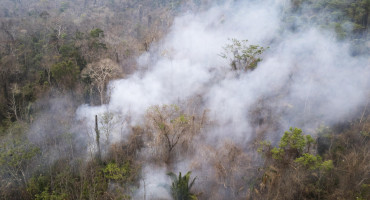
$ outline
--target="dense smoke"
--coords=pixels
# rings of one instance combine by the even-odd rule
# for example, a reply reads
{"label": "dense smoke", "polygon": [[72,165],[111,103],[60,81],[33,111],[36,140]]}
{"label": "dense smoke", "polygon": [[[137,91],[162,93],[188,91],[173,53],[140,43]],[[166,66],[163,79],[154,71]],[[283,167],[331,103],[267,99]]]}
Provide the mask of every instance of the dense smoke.
{"label": "dense smoke", "polygon": [[[206,140],[197,142],[217,147],[227,139],[244,146],[255,134],[253,110],[262,105],[269,112],[260,114],[262,118],[272,118],[277,127],[270,135],[281,134],[291,126],[297,126],[314,135],[314,129],[321,125],[329,125],[351,117],[366,100],[368,94],[370,71],[367,57],[352,57],[347,42],[337,42],[334,33],[312,26],[298,26],[293,30],[289,29],[284,20],[285,8],[289,6],[281,1],[258,1],[230,2],[215,6],[202,13],[185,13],[176,18],[168,35],[161,41],[152,45],[150,51],[138,57],[139,71],[125,78],[110,83],[110,100],[108,104],[100,107],[80,106],[77,112],[78,119],[86,119],[92,131],[94,127],[94,115],[108,111],[121,116],[130,116],[129,125],[140,125],[147,110],[151,105],[174,104],[200,96],[202,109],[210,109],[209,117],[215,124],[211,129],[207,129]],[[230,70],[229,62],[220,56],[224,46],[230,43],[230,38],[247,39],[250,43],[270,48],[263,54],[263,61],[259,63],[257,69],[249,72],[238,74]],[[163,191],[154,187],[160,188],[168,179],[163,168],[146,166],[144,172],[147,198],[167,198]],[[112,133],[113,138],[119,138],[129,131],[118,129]],[[191,170],[188,162],[183,162],[175,169]],[[144,184],[141,182],[138,198],[144,194]]]}

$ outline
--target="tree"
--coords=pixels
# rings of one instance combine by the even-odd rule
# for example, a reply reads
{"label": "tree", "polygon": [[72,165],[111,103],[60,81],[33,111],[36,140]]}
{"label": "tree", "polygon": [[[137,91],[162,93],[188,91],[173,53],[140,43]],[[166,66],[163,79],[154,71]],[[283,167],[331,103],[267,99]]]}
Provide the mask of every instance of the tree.
{"label": "tree", "polygon": [[73,89],[77,80],[78,80],[80,71],[78,66],[71,60],[67,60],[60,62],[53,65],[51,69],[51,72],[58,85],[58,87],[62,88]]}
{"label": "tree", "polygon": [[[44,56],[42,58],[41,67],[45,70],[48,84],[49,86],[51,83],[52,69],[53,65],[58,59],[57,53],[56,53],[54,48],[46,45],[45,46],[43,49],[43,54]],[[42,84],[44,84],[43,82]]]}
{"label": "tree", "polygon": [[257,65],[263,59],[259,57],[266,49],[266,48],[256,45],[247,45],[248,41],[249,40],[243,40],[231,39],[231,44],[226,45],[223,49],[225,50],[222,54],[221,52],[221,57],[226,59],[229,60],[231,66],[233,71],[247,71],[255,69]]}
{"label": "tree", "polygon": [[19,108],[18,107],[17,100],[16,96],[20,93],[20,90],[17,84],[14,84],[12,88],[11,89],[11,94],[9,102],[9,109],[11,113],[9,113],[9,117],[10,116],[14,115],[16,121],[19,121],[19,116],[18,112]]}
{"label": "tree", "polygon": [[118,76],[121,72],[121,70],[117,63],[116,63],[112,60],[108,58],[100,60],[100,61],[88,64],[86,68],[82,71],[82,77],[88,79],[92,80],[91,81],[92,86],[96,87],[99,93],[100,97],[100,103],[104,105],[104,96],[106,87],[108,82],[114,78],[118,77]]}
{"label": "tree", "polygon": [[93,29],[87,34],[77,31],[75,34],[75,44],[78,48],[84,57],[89,63],[92,62],[96,62],[107,55],[108,51],[107,53],[108,48],[106,43],[105,42],[105,38],[104,31],[98,28],[94,28],[96,29]]}
{"label": "tree", "polygon": [[169,175],[172,180],[173,181],[171,187],[171,196],[172,196],[174,200],[197,200],[197,198],[195,194],[191,193],[191,189],[193,186],[196,179],[195,177],[191,182],[190,179],[191,171],[187,172],[185,176],[182,176],[180,171],[178,177],[173,173],[171,172],[167,174]]}
{"label": "tree", "polygon": [[311,148],[315,141],[310,135],[304,135],[301,129],[291,127],[282,137],[278,146],[273,148],[269,142],[262,142],[258,151],[263,154],[265,161],[265,168],[261,171],[262,173],[261,182],[255,190],[255,194],[262,199],[270,199],[274,197],[278,199],[305,199],[313,196],[319,199],[322,192],[323,181],[331,171],[334,168],[332,160],[323,161],[321,156],[313,154],[316,152]]}
{"label": "tree", "polygon": [[192,137],[189,132],[191,125],[191,118],[184,113],[177,105],[166,105],[160,106],[156,105],[149,108],[147,114],[147,125],[150,131],[152,131],[152,141],[150,144],[158,158],[168,164],[171,162],[175,148],[181,144],[189,143]]}
{"label": "tree", "polygon": [[241,199],[245,197],[246,191],[245,185],[247,180],[246,176],[247,177],[254,173],[251,162],[251,156],[244,152],[242,148],[236,144],[229,140],[225,140],[223,145],[216,148],[208,147],[206,148],[207,152],[206,154],[209,161],[209,165],[214,174],[215,175],[209,178],[209,185],[212,185],[213,183],[217,183],[217,187],[219,191],[217,194],[208,194],[207,199],[224,199],[228,198],[233,199]]}
{"label": "tree", "polygon": [[283,159],[287,160],[293,158],[294,159],[302,155],[303,155],[304,150],[306,150],[307,154],[310,150],[311,145],[314,141],[312,137],[309,135],[303,135],[303,133],[301,129],[291,127],[288,132],[286,131],[280,141],[279,148],[276,147],[271,150],[272,156],[275,159]]}
{"label": "tree", "polygon": [[[14,188],[13,187],[25,188],[27,185],[29,176],[32,169],[32,163],[39,154],[41,150],[36,146],[30,143],[24,138],[8,138],[2,140],[0,144],[0,192],[5,199],[9,198],[15,194],[11,192]],[[21,123],[16,123],[13,128],[20,130],[15,130],[16,132],[23,131],[24,127]],[[8,198],[6,194],[10,195]],[[21,195],[20,193],[16,195]]]}
{"label": "tree", "polygon": [[103,170],[103,174],[104,172],[105,177],[111,180],[117,180],[115,181],[123,180],[127,179],[128,174],[130,169],[129,162],[126,162],[124,166],[120,167],[117,163],[111,162],[112,163],[108,163],[108,164]]}
{"label": "tree", "polygon": [[96,139],[96,143],[98,151],[96,157],[99,163],[100,161],[101,163],[101,155],[100,140],[100,132],[98,126],[98,119],[96,114],[95,117],[95,127]]}

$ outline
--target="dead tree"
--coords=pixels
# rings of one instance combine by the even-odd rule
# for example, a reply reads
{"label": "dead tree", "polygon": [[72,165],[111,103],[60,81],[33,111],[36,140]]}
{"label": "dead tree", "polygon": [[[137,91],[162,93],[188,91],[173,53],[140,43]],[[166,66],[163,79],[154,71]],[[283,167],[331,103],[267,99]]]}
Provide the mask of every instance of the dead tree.
{"label": "dead tree", "polygon": [[96,157],[97,161],[100,162],[101,160],[101,156],[100,141],[100,134],[98,126],[98,119],[96,114],[95,117],[95,125],[96,139],[97,147],[98,151]]}

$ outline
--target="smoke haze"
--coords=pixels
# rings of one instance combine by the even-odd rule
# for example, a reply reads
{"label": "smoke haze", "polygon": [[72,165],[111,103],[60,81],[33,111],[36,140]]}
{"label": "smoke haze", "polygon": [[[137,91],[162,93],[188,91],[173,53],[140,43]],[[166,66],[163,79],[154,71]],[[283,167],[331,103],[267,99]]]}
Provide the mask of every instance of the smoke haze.
{"label": "smoke haze", "polygon": [[[278,126],[270,135],[281,134],[291,126],[301,127],[304,131],[315,134],[313,129],[322,124],[329,125],[350,118],[365,101],[369,91],[370,66],[368,57],[351,57],[350,46],[345,42],[337,42],[334,33],[312,26],[297,26],[294,31],[290,29],[284,19],[285,9],[288,5],[282,1],[256,1],[235,2],[231,1],[220,5],[216,5],[206,11],[199,13],[184,13],[176,18],[168,35],[151,47],[150,51],[142,55],[137,60],[140,70],[124,79],[114,81],[110,83],[110,100],[108,104],[100,107],[80,106],[77,112],[77,119],[85,119],[93,131],[94,115],[107,111],[131,118],[128,125],[140,125],[147,110],[151,105],[174,104],[196,97],[201,97],[201,109],[209,109],[209,117],[216,125],[208,130],[204,141],[197,141],[197,144],[207,144],[215,147],[222,144],[226,139],[240,145],[246,145],[249,140],[254,137],[256,125],[252,123],[252,114],[258,105],[266,106],[267,113],[262,114],[262,118],[271,117]],[[230,43],[230,38],[247,39],[249,44],[255,44],[270,48],[263,55],[263,60],[254,71],[240,74],[231,71],[228,61],[220,57],[224,46]],[[162,190],[154,190],[168,180],[166,170],[148,165],[143,170],[143,177],[151,177],[147,174],[155,174],[155,178],[144,178],[148,187],[147,198],[169,198]],[[185,161],[174,168],[191,170],[190,162]],[[114,138],[124,137],[128,130],[118,131],[113,132]],[[142,182],[136,198],[142,197],[144,191]]]}

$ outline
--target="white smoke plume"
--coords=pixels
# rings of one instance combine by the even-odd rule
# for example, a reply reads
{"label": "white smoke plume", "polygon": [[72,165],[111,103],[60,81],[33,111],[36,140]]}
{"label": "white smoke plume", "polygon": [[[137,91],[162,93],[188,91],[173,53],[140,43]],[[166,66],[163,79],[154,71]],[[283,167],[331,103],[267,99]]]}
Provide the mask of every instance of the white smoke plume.
{"label": "white smoke plume", "polygon": [[[293,31],[287,30],[282,19],[287,1],[252,1],[230,2],[215,6],[201,13],[186,13],[176,18],[168,35],[159,42],[152,46],[151,50],[138,58],[139,71],[124,79],[118,80],[110,83],[111,93],[109,104],[99,107],[81,106],[76,113],[79,119],[86,118],[91,123],[90,127],[93,128],[94,114],[101,113],[107,110],[124,116],[130,114],[132,126],[141,123],[147,110],[151,105],[162,104],[174,104],[197,95],[202,96],[204,109],[210,109],[210,119],[218,123],[207,135],[207,143],[221,144],[223,139],[229,139],[238,144],[245,144],[254,134],[249,113],[262,100],[269,99],[269,107],[278,114],[276,120],[280,125],[280,133],[292,126],[296,126],[311,131],[321,124],[332,124],[351,117],[367,99],[369,92],[370,69],[368,57],[352,57],[347,42],[336,42],[334,33],[309,26]],[[226,44],[230,43],[229,38],[246,39],[252,44],[271,47],[263,54],[263,61],[259,63],[256,70],[236,76],[230,69],[228,62],[219,56]],[[160,185],[161,177],[156,184]],[[121,131],[113,134],[126,133]]]}

